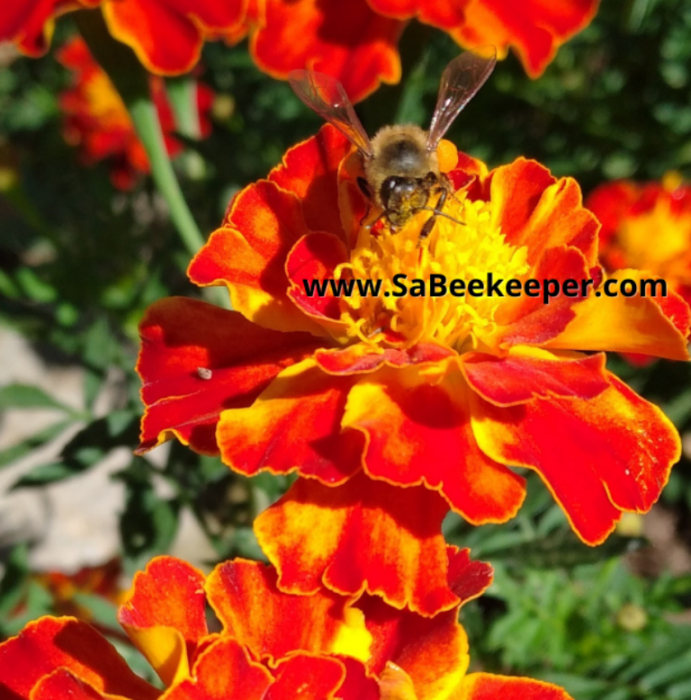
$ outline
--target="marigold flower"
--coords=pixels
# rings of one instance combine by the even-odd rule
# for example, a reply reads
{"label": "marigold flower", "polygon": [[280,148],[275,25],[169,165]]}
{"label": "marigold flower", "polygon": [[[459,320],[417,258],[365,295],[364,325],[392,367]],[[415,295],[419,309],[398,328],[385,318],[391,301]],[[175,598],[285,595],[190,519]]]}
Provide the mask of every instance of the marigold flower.
{"label": "marigold flower", "polygon": [[485,44],[495,44],[501,58],[513,46],[531,77],[538,77],[556,54],[557,47],[590,23],[596,12],[599,0],[560,0],[550,3],[529,0],[518,7],[508,0],[466,0],[451,4],[442,0],[350,0],[346,6],[339,0],[259,0],[252,2],[233,0],[226,2],[183,0],[172,5],[160,0],[33,0],[0,10],[0,39],[15,40],[24,52],[35,56],[44,53],[50,35],[53,17],[69,10],[101,5],[111,35],[133,48],[147,69],[162,76],[187,72],[197,63],[204,39],[222,37],[233,44],[249,33],[251,54],[259,67],[273,76],[285,79],[292,70],[306,68],[330,74],[341,81],[353,101],[360,101],[383,83],[398,83],[401,69],[397,44],[407,22],[413,18],[444,30],[462,46],[470,49]]}
{"label": "marigold flower", "polygon": [[338,0],[266,0],[251,5],[247,26],[250,31],[250,50],[257,64],[271,75],[285,79],[292,70],[307,68],[332,75],[340,81],[353,101],[359,101],[375,90],[381,82],[398,83],[401,70],[397,44],[406,23],[413,18],[446,31],[464,48],[473,48],[487,44],[496,45],[500,57],[504,57],[509,47],[514,47],[530,76],[538,77],[553,58],[559,45],[589,24],[597,10],[598,0],[562,0],[548,4],[531,0],[518,6],[509,0],[465,0],[453,4],[443,0],[350,0],[345,13],[343,3]]}
{"label": "marigold flower", "polygon": [[[133,187],[139,174],[151,172],[147,154],[136,133],[129,114],[120,96],[106,74],[93,59],[84,41],[76,37],[62,47],[58,54],[58,60],[75,74],[73,86],[60,94],[60,107],[64,114],[64,136],[69,143],[79,146],[82,159],[88,165],[107,158],[111,163],[111,179],[117,188],[125,190]],[[174,156],[182,151],[183,145],[172,136],[175,126],[173,113],[167,99],[162,79],[156,76],[150,76],[151,97],[157,108],[169,155]],[[209,134],[211,126],[207,116],[213,100],[213,92],[207,86],[197,84],[197,99],[202,137]]]}
{"label": "marigold flower", "polygon": [[[92,621],[92,612],[79,601],[78,594],[85,594],[96,595],[114,604],[121,602],[125,592],[121,584],[122,566],[119,558],[114,558],[102,564],[84,567],[72,574],[56,571],[40,572],[32,575],[32,580],[45,589],[51,597],[51,611],[59,615],[73,616],[85,621]],[[22,600],[12,612],[11,617],[26,612],[26,601]]]}
{"label": "marigold flower", "polygon": [[231,31],[245,20],[245,3],[241,0],[183,0],[173,3],[162,0],[23,0],[19,2],[5,3],[0,11],[0,40],[13,40],[25,54],[36,57],[45,53],[49,44],[55,17],[72,10],[101,7],[110,32],[116,39],[130,46],[147,70],[160,75],[178,75],[190,71],[198,61],[205,38],[212,34]]}
{"label": "marigold flower", "polygon": [[[0,645],[0,690],[22,699],[43,700],[64,697],[86,700],[116,696],[131,700],[235,700],[317,698],[337,697],[348,700],[441,700],[451,697],[475,700],[514,693],[530,700],[568,700],[569,696],[557,686],[528,679],[466,673],[469,661],[467,638],[457,619],[458,607],[430,619],[388,607],[382,600],[365,596],[356,602],[324,589],[310,596],[292,596],[277,589],[275,570],[260,563],[240,560],[222,563],[207,577],[181,560],[159,556],[137,575],[128,601],[120,610],[119,620],[132,641],[153,666],[166,688],[162,693],[132,674],[113,647],[88,625],[69,618],[43,618],[29,625],[20,635]],[[488,565],[468,562],[471,568],[457,570],[449,583],[464,601],[481,594],[492,579]],[[209,604],[222,625],[220,633],[208,632],[205,604]]]}
{"label": "marigold flower", "polygon": [[606,270],[612,272],[625,268],[633,268],[648,272],[667,281],[670,287],[687,301],[691,303],[691,185],[684,183],[679,173],[670,172],[659,182],[637,183],[623,180],[604,184],[595,189],[587,199],[586,204],[600,220],[600,259]]}
{"label": "marigold flower", "polygon": [[463,0],[454,4],[441,0],[367,0],[374,10],[386,16],[404,19],[415,17],[420,21],[447,31],[461,46],[471,49],[489,43],[497,47],[500,57],[505,56],[509,47],[514,48],[530,77],[538,77],[553,59],[559,46],[588,25],[597,12],[598,0],[562,0],[546,3],[535,0],[529,0],[518,5],[510,0]]}
{"label": "marigold flower", "polygon": [[[325,582],[341,593],[369,592],[384,595],[390,603],[429,614],[455,604],[434,574],[423,571],[417,554],[402,558],[386,541],[403,518],[407,552],[422,552],[443,566],[445,560],[439,526],[447,505],[474,524],[506,521],[515,515],[525,496],[524,479],[508,467],[521,465],[538,471],[583,541],[596,545],[607,537],[624,511],[646,512],[658,497],[680,452],[679,436],[663,414],[604,369],[604,351],[632,351],[685,360],[690,308],[675,294],[660,305],[652,298],[599,296],[603,275],[597,263],[598,222],[582,205],[578,184],[570,178],[557,180],[540,164],[522,159],[490,172],[443,141],[439,157],[456,189],[424,244],[417,239],[429,213],[421,212],[395,235],[384,224],[360,225],[370,206],[356,182],[362,174],[360,159],[341,134],[327,124],[317,136],[291,149],[268,179],[249,186],[233,199],[224,223],[190,264],[189,277],[200,286],[226,284],[236,311],[225,311],[201,302],[174,297],[152,305],[141,324],[142,348],[138,365],[145,405],[140,452],[174,436],[201,453],[218,454],[232,468],[248,476],[263,470],[309,476],[257,520],[256,529],[287,590],[310,591]],[[394,273],[428,280],[434,272],[467,281],[491,273],[506,279],[592,280],[586,291],[554,299],[474,297],[308,296],[303,283],[332,278],[382,280],[384,290],[392,292]],[[370,542],[342,567],[342,552]],[[387,562],[376,576],[365,568],[369,560]],[[287,513],[301,507],[300,519]]]}

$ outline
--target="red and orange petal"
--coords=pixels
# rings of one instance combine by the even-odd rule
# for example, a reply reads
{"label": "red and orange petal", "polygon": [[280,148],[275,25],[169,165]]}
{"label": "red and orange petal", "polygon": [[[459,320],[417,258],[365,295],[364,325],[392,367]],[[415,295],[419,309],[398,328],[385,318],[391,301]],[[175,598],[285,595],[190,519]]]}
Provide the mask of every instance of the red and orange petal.
{"label": "red and orange petal", "polygon": [[475,396],[472,403],[473,424],[475,435],[482,450],[498,461],[535,469],[563,508],[573,527],[583,540],[590,544],[599,544],[612,532],[623,511],[648,512],[668,480],[671,467],[680,457],[679,438],[672,424],[659,409],[641,398],[615,377],[608,375],[609,387],[596,397],[586,401],[565,397],[554,397],[548,400],[534,400],[521,405],[504,407],[494,406]]}
{"label": "red and orange petal", "polygon": [[134,674],[110,643],[89,625],[71,618],[52,618],[44,617],[28,625],[18,636],[0,644],[0,696],[4,693],[13,698],[28,700],[35,685],[44,677],[60,669],[64,669],[99,693],[122,696],[130,700],[155,700],[161,692]]}
{"label": "red and orange petal", "polygon": [[293,3],[282,0],[265,0],[250,37],[250,51],[258,66],[272,76],[285,79],[292,70],[305,68],[329,74],[340,81],[353,102],[361,101],[382,83],[395,83],[400,80],[401,68],[397,44],[406,23],[385,17],[372,10],[366,0],[349,0],[346,11],[340,0],[299,0]]}
{"label": "red and orange petal", "polygon": [[413,367],[401,369],[387,369],[364,378],[350,391],[342,424],[363,434],[366,442],[363,457],[365,471],[372,477],[403,486],[424,484],[427,488],[438,490],[453,508],[471,522],[504,522],[516,514],[525,496],[525,483],[523,479],[479,450],[472,431],[467,391],[460,373],[451,369],[441,382],[432,384]]}
{"label": "red and orange petal", "polygon": [[182,0],[172,3],[162,0],[103,0],[103,11],[109,30],[114,37],[132,48],[144,66],[153,73],[160,75],[177,75],[189,72],[198,62],[204,41],[207,36],[220,34],[226,31],[237,31],[238,25],[243,25],[245,18],[245,2],[241,0],[228,0],[224,2],[213,0]]}
{"label": "red and orange petal", "polygon": [[[232,638],[223,638],[214,642],[201,653],[194,667],[192,677],[176,685],[161,696],[161,700],[291,700],[298,697],[307,700],[335,700],[336,693],[342,685],[346,672],[345,665],[336,659],[300,653],[282,660],[271,670],[254,660],[248,650]],[[355,696],[343,696],[345,700],[356,700]]]}
{"label": "red and orange petal", "polygon": [[284,158],[284,162],[269,174],[268,180],[249,186],[232,200],[222,227],[213,233],[207,243],[192,261],[188,271],[191,281],[201,286],[225,284],[230,290],[233,307],[249,319],[266,327],[284,331],[306,330],[323,336],[324,332],[317,322],[305,316],[288,297],[289,284],[285,267],[286,260],[291,250],[300,239],[311,231],[341,232],[338,179],[341,162],[353,148],[348,140],[334,128],[321,129],[319,135],[289,150]]}
{"label": "red and orange petal", "polygon": [[550,683],[526,678],[511,677],[482,673],[474,673],[466,676],[453,696],[453,700],[495,700],[500,697],[504,700],[572,700],[571,696],[563,689]]}
{"label": "red and orange petal", "polygon": [[275,569],[260,563],[236,559],[219,565],[209,576],[205,585],[209,603],[223,625],[223,634],[232,637],[252,651],[253,657],[275,667],[279,660],[299,651],[321,654],[341,654],[366,661],[370,654],[371,639],[365,628],[362,612],[350,608],[351,600],[322,587],[312,594],[299,596],[282,592],[277,586],[277,573]]}
{"label": "red and orange petal", "polygon": [[453,3],[441,0],[367,0],[374,10],[387,16],[403,19],[417,17],[420,21],[445,30],[460,44],[468,49],[488,44],[496,46],[501,55],[505,55],[509,47],[515,50],[529,75],[534,78],[538,77],[553,59],[559,46],[588,25],[597,11],[598,0],[561,0],[557,2],[547,3],[537,0],[529,0],[518,5],[510,0],[463,0]]}
{"label": "red and orange petal", "polygon": [[[463,629],[458,623],[458,607],[442,612],[430,618],[423,617],[406,609],[397,612],[378,598],[364,596],[356,605],[364,612],[368,630],[372,636],[372,654],[367,667],[379,676],[383,699],[388,696],[384,689],[392,675],[392,664],[403,672],[413,688],[417,698],[429,698],[450,697],[467,670],[469,661],[467,638]],[[459,598],[461,604],[481,594],[492,581],[492,568],[486,564],[469,560],[468,550],[454,553],[450,561],[448,580],[450,588]]]}
{"label": "red and orange petal", "polygon": [[20,2],[4,3],[0,13],[0,42],[5,41],[15,42],[20,50],[28,56],[37,57],[45,53],[49,45],[53,30],[54,18],[68,11],[82,8],[83,6],[96,7],[102,0],[24,0]]}
{"label": "red and orange petal", "polygon": [[173,435],[203,454],[217,454],[216,427],[221,414],[230,408],[251,405],[261,392],[282,369],[311,354],[318,345],[313,337],[305,333],[281,333],[265,329],[252,323],[236,312],[227,311],[202,302],[184,298],[172,298],[159,301],[148,309],[140,325],[142,344],[137,369],[143,381],[142,399],[147,408],[143,419],[140,450],[147,450]]}
{"label": "red and orange petal", "polygon": [[185,562],[168,557],[158,557],[148,564],[145,571],[136,574],[128,601],[121,608],[118,614],[118,620],[134,643],[147,659],[167,686],[177,680],[187,677],[199,643],[207,634],[205,611],[204,575]]}
{"label": "red and orange petal", "polygon": [[110,32],[115,38],[131,47],[148,70],[159,75],[179,75],[188,72],[197,64],[205,39],[225,33],[239,33],[246,24],[246,0],[231,0],[221,3],[211,0],[184,0],[174,3],[163,0],[31,0],[27,2],[11,3],[0,12],[0,40],[14,40],[21,50],[31,56],[43,55],[48,47],[54,18],[67,11],[100,5]]}
{"label": "red and orange petal", "polygon": [[315,480],[300,478],[279,501],[261,514],[255,521],[255,531],[263,550],[278,570],[280,590],[300,594],[314,593],[324,586],[343,595],[369,594],[381,596],[390,605],[399,609],[405,606],[423,615],[431,615],[458,605],[462,594],[473,598],[472,591],[453,592],[449,583],[449,572],[465,569],[467,554],[447,547],[441,532],[441,523],[448,510],[447,504],[435,492],[423,487],[401,488],[370,479],[359,473],[340,486],[325,486]]}
{"label": "red and orange petal", "polygon": [[341,422],[349,389],[355,383],[352,377],[327,377],[310,359],[284,370],[254,402],[246,407],[223,411],[219,420],[216,437],[223,462],[249,477],[266,468],[274,474],[287,474],[297,469],[302,475],[317,477],[322,483],[339,484],[359,470],[361,465],[362,439],[353,431],[341,432]]}

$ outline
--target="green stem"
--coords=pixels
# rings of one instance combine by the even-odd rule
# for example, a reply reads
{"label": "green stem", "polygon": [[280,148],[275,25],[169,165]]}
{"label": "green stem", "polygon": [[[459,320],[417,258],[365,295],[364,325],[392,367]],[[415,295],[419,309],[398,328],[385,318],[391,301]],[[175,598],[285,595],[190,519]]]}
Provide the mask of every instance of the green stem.
{"label": "green stem", "polygon": [[138,135],[149,157],[154,182],[168,205],[171,219],[177,230],[182,241],[190,255],[194,256],[204,244],[204,239],[189,209],[176,177],[167,152],[156,108],[151,101],[135,100],[127,105]]}
{"label": "green stem", "polygon": [[168,96],[174,112],[177,130],[183,135],[193,139],[199,139],[200,132],[199,112],[197,108],[197,87],[196,80],[192,77],[187,75],[166,80]]}
{"label": "green stem", "polygon": [[[166,83],[168,97],[174,113],[177,132],[182,136],[196,141],[200,139],[201,133],[197,94],[197,82],[195,78],[189,75],[168,79]],[[202,180],[205,175],[205,163],[199,153],[192,149],[186,149],[182,156],[182,164],[185,170],[187,177],[193,180]]]}
{"label": "green stem", "polygon": [[149,158],[154,182],[169,207],[171,220],[188,252],[194,256],[204,243],[204,239],[188,207],[176,177],[166,149],[157,111],[151,100],[147,75],[133,51],[127,46],[117,41],[110,35],[100,10],[85,11],[74,13],[78,27],[95,59],[109,76],[131,115],[134,126]]}

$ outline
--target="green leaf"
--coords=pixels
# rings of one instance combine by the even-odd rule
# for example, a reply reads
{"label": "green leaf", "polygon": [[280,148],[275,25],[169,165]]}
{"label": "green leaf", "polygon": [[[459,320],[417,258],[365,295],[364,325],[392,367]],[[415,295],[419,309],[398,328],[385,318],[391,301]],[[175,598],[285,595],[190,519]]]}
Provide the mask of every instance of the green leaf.
{"label": "green leaf", "polygon": [[117,618],[117,606],[112,602],[101,596],[95,594],[91,594],[76,592],[73,597],[75,602],[89,611],[92,617],[92,621],[106,628],[119,630],[120,628]]}
{"label": "green leaf", "polygon": [[68,465],[60,462],[55,462],[43,465],[39,465],[13,483],[11,490],[22,488],[38,487],[66,479],[76,474]]}
{"label": "green leaf", "polygon": [[649,691],[661,688],[675,682],[683,680],[691,680],[691,649],[685,653],[674,655],[671,660],[660,664],[657,667],[640,679],[639,683],[642,689]]}
{"label": "green leaf", "polygon": [[58,401],[37,386],[17,383],[13,383],[0,388],[0,410],[15,408],[23,409],[28,408],[51,408],[72,413],[72,409]]}
{"label": "green leaf", "polygon": [[[136,443],[138,435],[138,419],[132,411],[122,411],[114,420],[108,416],[92,422],[76,434],[63,449],[59,461],[39,466],[19,479],[12,488],[41,486],[63,480],[81,473],[92,467],[105,457],[109,451],[120,446],[131,446]],[[125,414],[130,417],[128,422],[124,420]]]}
{"label": "green leaf", "polygon": [[28,548],[24,543],[14,547],[4,561],[4,572],[0,582],[0,618],[9,614],[19,603],[25,594],[28,574]]}
{"label": "green leaf", "polygon": [[15,445],[0,452],[0,467],[10,464],[20,459],[34,450],[48,442],[63,432],[70,426],[74,424],[74,420],[67,420],[58,422]]}
{"label": "green leaf", "polygon": [[588,678],[573,674],[553,672],[540,675],[540,679],[553,683],[564,688],[573,696],[579,700],[590,700],[590,698],[600,698],[603,693],[609,688],[609,684],[604,680]]}
{"label": "green leaf", "polygon": [[667,694],[671,700],[691,700],[691,678],[684,681],[670,686],[667,690]]}

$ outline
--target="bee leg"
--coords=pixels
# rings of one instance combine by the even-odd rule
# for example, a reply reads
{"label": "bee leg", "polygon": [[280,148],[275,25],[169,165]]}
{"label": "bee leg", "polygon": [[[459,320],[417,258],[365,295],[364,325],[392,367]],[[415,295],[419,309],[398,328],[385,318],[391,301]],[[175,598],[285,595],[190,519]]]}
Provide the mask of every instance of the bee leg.
{"label": "bee leg", "polygon": [[438,215],[446,202],[448,191],[446,188],[442,188],[440,197],[439,197],[432,215],[425,223],[421,230],[419,238],[421,240],[427,238],[432,231]]}
{"label": "bee leg", "polygon": [[421,241],[427,238],[432,231],[438,214],[434,213],[430,217],[425,223],[420,232],[419,239]]}

